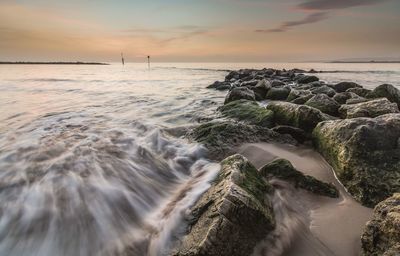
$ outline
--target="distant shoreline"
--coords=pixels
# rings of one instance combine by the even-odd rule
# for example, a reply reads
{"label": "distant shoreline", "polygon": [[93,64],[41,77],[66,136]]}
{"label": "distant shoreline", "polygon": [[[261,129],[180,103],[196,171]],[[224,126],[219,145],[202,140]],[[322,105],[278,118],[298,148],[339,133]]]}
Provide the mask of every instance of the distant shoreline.
{"label": "distant shoreline", "polygon": [[394,63],[400,63],[400,61],[332,61],[327,63],[363,63],[374,64],[372,63],[380,64],[384,64],[389,63],[387,64]]}
{"label": "distant shoreline", "polygon": [[111,65],[107,63],[93,62],[22,62],[24,61],[16,62],[10,62],[2,61],[4,62],[0,62],[0,66],[2,64],[7,64],[15,65],[13,64],[20,65]]}

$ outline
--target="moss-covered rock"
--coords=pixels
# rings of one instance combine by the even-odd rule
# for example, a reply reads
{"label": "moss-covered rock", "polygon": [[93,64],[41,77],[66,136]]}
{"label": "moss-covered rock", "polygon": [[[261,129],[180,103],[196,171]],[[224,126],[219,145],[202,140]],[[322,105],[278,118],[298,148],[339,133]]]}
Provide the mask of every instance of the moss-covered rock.
{"label": "moss-covered rock", "polygon": [[395,256],[400,255],[400,194],[398,193],[379,203],[375,208],[372,220],[368,222],[361,238],[362,244],[362,254],[365,256]]}
{"label": "moss-covered rock", "polygon": [[315,94],[325,94],[329,96],[329,97],[333,97],[336,93],[336,91],[330,87],[326,85],[325,85],[311,89],[311,92]]}
{"label": "moss-covered rock", "polygon": [[340,104],[346,104],[346,101],[353,98],[360,98],[357,94],[350,92],[341,92],[343,93],[338,93],[333,96],[333,99]]}
{"label": "moss-covered rock", "polygon": [[272,187],[264,181],[254,166],[249,163],[247,159],[240,155],[234,155],[222,161],[219,174],[209,189],[190,210],[192,218],[190,222],[190,227],[189,231],[183,238],[181,243],[172,254],[178,256],[203,256],[207,255],[234,256],[251,255],[256,244],[264,238],[274,229],[275,223],[273,211],[266,195],[272,191]]}
{"label": "moss-covered rock", "polygon": [[396,103],[392,103],[384,97],[379,99],[373,100],[365,102],[354,104],[347,104],[340,106],[339,110],[341,117],[345,118],[368,117],[375,117],[386,114],[391,113],[398,113],[399,111],[398,107]]}
{"label": "moss-covered rock", "polygon": [[322,121],[335,119],[321,112],[321,111],[312,107],[285,102],[272,102],[267,105],[267,109],[274,111],[274,118],[276,123],[283,125],[287,125],[297,127],[302,129],[307,132],[311,132],[318,123]]}
{"label": "moss-covered rock", "polygon": [[400,114],[387,114],[373,118],[358,118],[329,121],[320,123],[314,130],[313,135],[313,140],[317,149],[333,167],[339,179],[353,196],[357,200],[366,206],[372,207],[384,199],[396,192],[400,192]]}
{"label": "moss-covered rock", "polygon": [[304,189],[316,194],[336,198],[340,195],[336,187],[332,184],[323,182],[309,175],[305,175],[301,172],[295,169],[289,161],[285,159],[277,159],[267,164],[260,169],[260,173],[268,179],[275,178],[281,179],[293,184],[296,187]]}
{"label": "moss-covered rock", "polygon": [[259,100],[264,100],[266,97],[267,92],[272,88],[270,87],[272,87],[270,82],[264,79],[263,79],[259,81],[258,82],[255,86],[250,88],[250,89],[254,91],[256,100],[261,101]]}
{"label": "moss-covered rock", "polygon": [[273,112],[261,106],[257,103],[253,101],[243,100],[237,100],[239,101],[234,101],[224,105],[218,108],[223,116],[228,117],[251,124],[257,125],[265,127],[271,127],[274,125],[273,116]]}
{"label": "moss-covered rock", "polygon": [[305,75],[298,75],[296,78],[297,82],[300,84],[305,84],[315,82],[315,81],[319,81],[319,78],[315,76]]}
{"label": "moss-covered rock", "polygon": [[193,129],[187,136],[191,139],[203,144],[210,152],[210,158],[220,160],[229,155],[234,153],[234,148],[242,143],[263,142],[271,142],[295,144],[297,143],[292,137],[283,135],[264,127],[254,125],[250,125],[238,122],[230,121],[220,121],[218,122],[211,122],[203,124]]}
{"label": "moss-covered rock", "polygon": [[304,90],[292,89],[289,94],[286,100],[289,101],[289,102],[301,97],[308,96],[313,96],[310,90]]}
{"label": "moss-covered rock", "polygon": [[286,100],[290,92],[290,88],[286,86],[284,87],[280,87],[282,88],[276,87],[272,87],[274,88],[269,89],[265,97],[266,99],[275,100]]}
{"label": "moss-covered rock", "polygon": [[308,100],[305,104],[305,105],[316,108],[322,112],[333,116],[337,116],[338,114],[338,110],[340,106],[337,102],[325,94],[317,94]]}
{"label": "moss-covered rock", "polygon": [[233,101],[243,99],[255,101],[255,96],[254,92],[246,87],[236,87],[229,91],[229,92],[226,96],[225,100],[225,104],[226,104]]}
{"label": "moss-covered rock", "polygon": [[367,97],[367,95],[371,93],[371,90],[364,88],[358,87],[354,87],[356,88],[350,88],[345,91],[347,92],[351,92],[356,94],[361,97]]}
{"label": "moss-covered rock", "polygon": [[392,85],[388,84],[382,84],[375,88],[372,92],[367,95],[367,97],[372,98],[379,98],[384,97],[388,99],[388,100],[397,104],[399,104],[398,105],[400,109],[400,93],[399,89],[398,89]]}

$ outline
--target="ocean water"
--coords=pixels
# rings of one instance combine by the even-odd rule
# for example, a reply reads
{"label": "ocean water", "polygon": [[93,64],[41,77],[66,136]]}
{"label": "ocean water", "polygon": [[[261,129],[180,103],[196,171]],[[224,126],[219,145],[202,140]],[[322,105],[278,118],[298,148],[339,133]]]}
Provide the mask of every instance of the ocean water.
{"label": "ocean water", "polygon": [[400,87],[400,64],[251,63],[232,64],[182,63],[154,63],[150,71],[145,64],[130,64],[123,66],[117,63],[107,66],[17,65],[0,65],[0,255],[165,255],[184,230],[184,220],[188,207],[209,187],[209,183],[219,169],[219,165],[207,159],[207,150],[200,145],[188,142],[182,136],[182,130],[204,120],[212,118],[216,108],[222,103],[226,93],[204,88],[216,80],[223,80],[227,69],[272,67],[277,68],[298,68],[331,71],[317,75],[328,82],[355,81],[369,89],[386,82]]}

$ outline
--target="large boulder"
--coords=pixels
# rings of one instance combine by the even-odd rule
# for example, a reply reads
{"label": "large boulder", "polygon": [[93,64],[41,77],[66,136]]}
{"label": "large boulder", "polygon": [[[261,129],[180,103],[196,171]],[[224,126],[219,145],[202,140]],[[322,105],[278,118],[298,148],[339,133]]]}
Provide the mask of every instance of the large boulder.
{"label": "large boulder", "polygon": [[229,82],[225,82],[215,81],[214,83],[206,87],[210,89],[222,90],[226,90],[230,89],[231,86]]}
{"label": "large boulder", "polygon": [[354,104],[350,104],[342,105],[339,110],[341,117],[345,118],[368,117],[375,117],[386,114],[391,113],[398,113],[399,111],[398,107],[396,103],[391,103],[388,99],[384,98],[373,100],[365,102]]}
{"label": "large boulder", "polygon": [[256,85],[250,89],[254,91],[256,100],[260,101],[266,98],[267,91],[272,88],[270,82],[264,79],[263,79],[259,81],[258,81]]}
{"label": "large boulder", "polygon": [[302,129],[310,133],[319,122],[328,120],[332,120],[333,118],[323,113],[319,110],[312,107],[285,102],[272,102],[267,105],[267,109],[274,111],[274,118],[276,123],[283,125],[287,125],[297,127]]}
{"label": "large boulder", "polygon": [[372,207],[384,199],[396,192],[400,192],[400,114],[387,114],[373,118],[357,118],[322,122],[318,124],[313,133],[313,140],[317,149],[333,167],[339,179],[353,196],[357,200],[366,206]]}
{"label": "large boulder", "polygon": [[338,116],[338,110],[340,106],[337,102],[325,94],[317,94],[308,100],[305,104],[306,105],[318,109],[324,113],[334,116]]}
{"label": "large boulder", "polygon": [[317,81],[319,81],[319,78],[315,76],[305,75],[300,75],[296,77],[297,82],[300,84],[306,84],[311,83]]}
{"label": "large boulder", "polygon": [[188,133],[187,137],[192,140],[194,140],[204,145],[208,149],[210,153],[209,157],[216,160],[220,160],[227,156],[234,153],[234,148],[244,143],[261,142],[272,142],[293,144],[297,143],[292,137],[280,134],[264,127],[254,125],[250,125],[238,122],[228,121],[220,121],[218,122],[211,122],[205,123],[195,128]]}
{"label": "large boulder", "polygon": [[347,92],[351,92],[356,94],[361,97],[367,97],[367,95],[371,93],[371,90],[365,88],[359,87],[354,87],[356,88],[351,88],[345,91]]}
{"label": "large boulder", "polygon": [[309,191],[316,194],[330,197],[335,198],[339,197],[339,193],[337,189],[333,184],[320,181],[312,176],[306,175],[299,171],[294,168],[290,161],[283,159],[278,158],[262,167],[260,170],[261,175],[267,179],[276,178],[287,181],[292,184],[297,188],[301,188]]}
{"label": "large boulder", "polygon": [[349,89],[352,88],[361,88],[363,87],[358,84],[353,82],[341,82],[330,86],[335,90],[335,91],[339,93],[344,92]]}
{"label": "large boulder", "polygon": [[340,92],[342,93],[338,93],[333,96],[333,99],[340,104],[346,104],[346,101],[350,99],[358,98],[362,98],[361,97],[354,93],[350,92]]}
{"label": "large boulder", "polygon": [[311,92],[315,94],[325,94],[329,96],[329,97],[333,97],[336,93],[336,91],[330,87],[326,85],[325,85],[311,89]]}
{"label": "large boulder", "polygon": [[312,97],[314,95],[308,90],[304,90],[292,89],[289,94],[286,100],[289,101],[289,102],[301,97],[308,96]]}
{"label": "large boulder", "polygon": [[290,92],[291,88],[286,86],[284,87],[273,87],[270,89],[268,91],[265,97],[266,99],[275,100],[286,100]]}
{"label": "large boulder", "polygon": [[303,130],[299,128],[291,126],[283,125],[280,125],[273,127],[271,130],[278,133],[282,134],[286,134],[291,136],[293,138],[300,143],[304,143],[306,141],[310,139],[310,136]]}
{"label": "large boulder", "polygon": [[257,243],[263,239],[274,229],[275,225],[274,215],[271,205],[266,196],[268,193],[272,192],[272,187],[262,179],[256,168],[250,164],[247,159],[240,155],[233,155],[221,162],[221,170],[209,189],[190,210],[191,216],[189,232],[183,238],[181,243],[172,254],[176,256],[203,256],[207,255],[232,256],[236,256],[251,255]]}
{"label": "large boulder", "polygon": [[274,125],[273,116],[273,112],[259,105],[257,102],[245,100],[238,100],[226,104],[218,108],[223,116],[228,117],[251,124],[258,125],[266,127],[271,127]]}
{"label": "large boulder", "polygon": [[396,103],[400,108],[400,92],[397,88],[392,85],[388,84],[383,84],[376,87],[369,95],[368,93],[368,97],[373,98],[377,98],[384,97],[388,99],[390,101]]}
{"label": "large boulder", "polygon": [[362,254],[366,256],[395,256],[400,255],[400,194],[398,193],[379,203],[375,208],[372,220],[367,223],[365,230],[361,238],[362,244]]}
{"label": "large boulder", "polygon": [[226,96],[225,100],[225,104],[233,101],[242,99],[251,100],[255,101],[255,96],[254,92],[246,87],[236,87],[238,88],[233,88]]}

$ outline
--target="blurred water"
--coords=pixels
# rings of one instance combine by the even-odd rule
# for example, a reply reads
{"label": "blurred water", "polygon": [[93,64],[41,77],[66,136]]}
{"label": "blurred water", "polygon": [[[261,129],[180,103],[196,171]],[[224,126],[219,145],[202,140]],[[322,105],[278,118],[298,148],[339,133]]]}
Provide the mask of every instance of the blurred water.
{"label": "blurred water", "polygon": [[318,74],[321,78],[331,82],[347,80],[355,81],[370,88],[385,82],[399,86],[400,68],[399,64],[323,64],[303,63],[235,64],[175,64],[155,64],[150,71],[144,64],[98,66],[0,65],[0,255],[113,255],[120,254],[145,255],[163,255],[184,229],[183,220],[186,210],[209,185],[209,182],[220,166],[207,160],[205,149],[196,144],[190,144],[178,135],[180,127],[195,124],[200,119],[209,118],[223,101],[226,92],[204,89],[208,84],[224,78],[226,69],[271,67],[278,68],[297,68],[338,71],[346,72]]}

